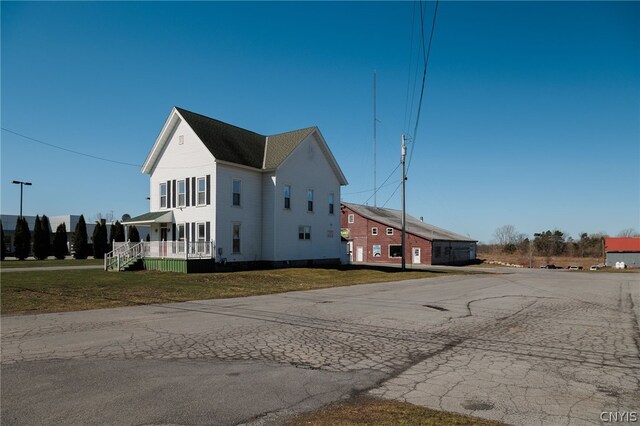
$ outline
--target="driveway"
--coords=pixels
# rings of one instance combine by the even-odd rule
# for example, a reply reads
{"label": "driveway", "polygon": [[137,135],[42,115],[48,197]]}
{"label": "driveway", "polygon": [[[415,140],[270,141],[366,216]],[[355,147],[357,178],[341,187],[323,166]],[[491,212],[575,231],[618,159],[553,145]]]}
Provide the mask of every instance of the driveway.
{"label": "driveway", "polygon": [[358,286],[235,299],[2,318],[2,424],[204,424],[273,423],[298,412],[313,409],[359,392],[516,424],[600,424],[602,412],[640,412],[640,330],[638,323],[640,300],[640,275],[536,270],[521,270],[501,275],[475,275]]}

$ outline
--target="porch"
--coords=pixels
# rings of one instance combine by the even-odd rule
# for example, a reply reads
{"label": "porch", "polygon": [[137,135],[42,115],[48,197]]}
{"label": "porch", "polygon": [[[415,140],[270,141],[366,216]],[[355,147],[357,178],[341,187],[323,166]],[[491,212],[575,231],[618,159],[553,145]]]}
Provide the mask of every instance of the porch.
{"label": "porch", "polygon": [[197,269],[203,269],[201,265],[215,264],[215,243],[211,241],[145,241],[136,243],[128,242],[114,243],[114,250],[105,255],[104,264],[105,271],[120,271],[137,268],[183,272],[189,272],[189,264],[200,265]]}

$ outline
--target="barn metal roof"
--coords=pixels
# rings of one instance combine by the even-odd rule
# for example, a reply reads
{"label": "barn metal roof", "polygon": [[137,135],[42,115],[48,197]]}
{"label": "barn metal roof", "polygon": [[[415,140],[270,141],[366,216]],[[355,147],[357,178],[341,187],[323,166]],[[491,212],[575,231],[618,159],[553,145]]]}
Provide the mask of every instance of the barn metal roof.
{"label": "barn metal roof", "polygon": [[605,238],[605,252],[640,252],[640,237],[622,237],[618,238]]}
{"label": "barn metal roof", "polygon": [[[406,231],[429,240],[441,240],[454,241],[477,242],[477,240],[425,223],[414,217],[406,214]],[[402,229],[402,212],[399,210],[347,203],[341,203],[359,215],[397,229]]]}

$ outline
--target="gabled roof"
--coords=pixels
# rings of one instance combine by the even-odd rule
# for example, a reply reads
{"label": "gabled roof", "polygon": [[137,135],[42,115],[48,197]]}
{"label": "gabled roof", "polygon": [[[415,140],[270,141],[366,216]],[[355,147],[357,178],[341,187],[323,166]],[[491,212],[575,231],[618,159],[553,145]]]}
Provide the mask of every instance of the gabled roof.
{"label": "gabled roof", "polygon": [[266,139],[266,148],[264,160],[264,169],[276,169],[300,143],[315,130],[317,130],[317,127],[309,127],[303,129],[275,135],[269,136]]}
{"label": "gabled roof", "polygon": [[266,137],[257,133],[234,126],[211,118],[176,107],[176,109],[216,159],[247,166],[255,168],[262,168],[266,141]]}
{"label": "gabled roof", "polygon": [[640,252],[640,237],[622,237],[618,238],[605,238],[605,252]]}
{"label": "gabled roof", "polygon": [[173,131],[181,119],[189,125],[216,160],[218,160],[262,170],[273,170],[279,167],[298,146],[313,133],[317,133],[319,142],[325,155],[341,184],[346,185],[347,181],[317,127],[309,127],[284,133],[266,136],[196,113],[178,107],[174,107],[156,141],[142,168],[143,173],[151,173],[160,157]]}
{"label": "gabled roof", "polygon": [[[419,236],[428,240],[441,240],[471,242],[476,242],[478,241],[455,233],[423,222],[418,219],[407,214],[406,217],[406,232]],[[402,229],[402,212],[399,210],[361,205],[342,202],[342,204],[361,216],[393,228]]]}

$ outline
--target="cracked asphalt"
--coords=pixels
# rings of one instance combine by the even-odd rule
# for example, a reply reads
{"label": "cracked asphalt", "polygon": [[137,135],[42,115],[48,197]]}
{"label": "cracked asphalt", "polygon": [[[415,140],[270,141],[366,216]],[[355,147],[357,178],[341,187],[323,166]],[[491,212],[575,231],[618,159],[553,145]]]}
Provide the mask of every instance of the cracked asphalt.
{"label": "cracked asphalt", "polygon": [[453,276],[443,278],[356,286],[237,299],[215,300],[55,314],[2,317],[1,393],[1,424],[276,424],[292,415],[361,393],[516,424],[599,424],[601,412],[640,412],[640,275],[537,270],[517,270],[510,274]]}

